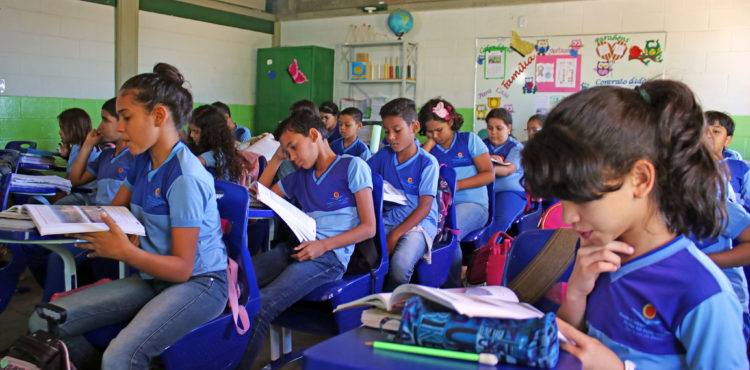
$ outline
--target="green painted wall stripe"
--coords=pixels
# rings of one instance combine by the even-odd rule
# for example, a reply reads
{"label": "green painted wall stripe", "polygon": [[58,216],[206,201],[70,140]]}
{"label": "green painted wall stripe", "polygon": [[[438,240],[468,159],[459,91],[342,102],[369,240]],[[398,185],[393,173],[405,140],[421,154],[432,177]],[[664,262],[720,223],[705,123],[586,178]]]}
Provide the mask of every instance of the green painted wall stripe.
{"label": "green painted wall stripe", "polygon": [[[200,6],[181,2],[174,0],[143,0],[139,2],[139,9],[145,11],[168,15],[205,22],[260,32],[268,34],[273,34],[273,21],[253,17]],[[82,0],[89,2],[113,6],[116,4],[116,0]]]}

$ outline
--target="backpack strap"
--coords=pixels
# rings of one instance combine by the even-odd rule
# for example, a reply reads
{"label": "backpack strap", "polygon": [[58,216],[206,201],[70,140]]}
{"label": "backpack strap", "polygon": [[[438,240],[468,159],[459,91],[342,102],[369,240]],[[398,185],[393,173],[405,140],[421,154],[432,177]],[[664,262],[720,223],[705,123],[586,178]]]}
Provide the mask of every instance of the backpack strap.
{"label": "backpack strap", "polygon": [[[236,330],[239,335],[242,335],[246,333],[250,327],[249,317],[245,307],[241,305],[239,305],[238,300],[240,293],[240,288],[238,282],[238,265],[233,259],[228,258],[227,272],[228,278],[228,305],[230,306]],[[242,325],[240,326],[238,322],[238,318]]]}
{"label": "backpack strap", "polygon": [[556,229],[534,258],[528,264],[507,286],[518,295],[519,300],[523,302],[536,303],[558,280],[569,267],[575,258],[576,248],[579,238],[578,233],[568,228]]}

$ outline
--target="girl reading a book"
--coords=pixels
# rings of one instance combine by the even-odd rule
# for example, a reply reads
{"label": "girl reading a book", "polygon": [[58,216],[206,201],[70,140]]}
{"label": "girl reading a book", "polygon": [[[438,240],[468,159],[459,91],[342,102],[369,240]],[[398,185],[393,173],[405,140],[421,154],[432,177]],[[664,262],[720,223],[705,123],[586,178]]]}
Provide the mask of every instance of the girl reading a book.
{"label": "girl reading a book", "polygon": [[[191,330],[219,315],[226,308],[227,294],[226,272],[227,256],[222,239],[213,178],[179,139],[178,131],[186,122],[192,108],[192,95],[184,86],[185,80],[176,68],[163,62],[154,66],[154,72],[136,75],[124,83],[117,98],[118,128],[129,149],[136,157],[125,182],[110,204],[127,206],[145,227],[147,236],[142,238],[130,238],[108,217],[101,215],[110,231],[73,235],[89,242],[78,246],[93,250],[92,255],[120,260],[139,270],[140,274],[88,288],[56,300],[55,304],[67,309],[67,320],[60,327],[60,333],[76,366],[80,368],[128,369],[149,367],[150,360]],[[119,322],[128,322],[127,326],[111,341],[101,357],[83,335],[90,330]],[[33,314],[30,320],[30,330],[35,331],[47,325],[44,320]]]}
{"label": "girl reading a book", "polygon": [[356,243],[374,236],[376,224],[373,205],[371,171],[365,162],[357,157],[334,155],[326,139],[326,128],[319,116],[308,110],[302,110],[294,113],[281,123],[278,130],[281,146],[269,162],[260,180],[263,185],[269,186],[283,158],[293,161],[297,170],[270,187],[278,195],[297,201],[303,211],[316,221],[316,239],[297,244],[281,243],[269,251],[255,256],[252,260],[260,288],[261,302],[260,312],[255,316],[250,339],[240,368],[250,368],[259,351],[271,321],[283,311],[320,285],[337,280],[343,276]]}
{"label": "girl reading a book", "polygon": [[633,89],[606,86],[588,89],[564,99],[549,115],[543,130],[530,140],[522,153],[526,184],[533,196],[562,199],[563,220],[581,235],[581,244],[558,316],[561,330],[576,343],[561,346],[580,358],[585,368],[749,368],[742,330],[742,310],[727,276],[685,236],[692,233],[699,239],[713,238],[720,234],[726,221],[722,175],[705,142],[702,111],[690,89],[679,81],[654,80]]}

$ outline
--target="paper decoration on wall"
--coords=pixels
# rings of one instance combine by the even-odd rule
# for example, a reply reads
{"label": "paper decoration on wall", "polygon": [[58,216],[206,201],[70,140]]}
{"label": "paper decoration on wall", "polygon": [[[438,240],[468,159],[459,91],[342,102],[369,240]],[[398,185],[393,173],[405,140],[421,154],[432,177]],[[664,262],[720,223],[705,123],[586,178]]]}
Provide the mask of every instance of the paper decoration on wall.
{"label": "paper decoration on wall", "polygon": [[596,38],[596,54],[607,63],[602,63],[602,61],[598,61],[595,71],[601,76],[605,76],[611,72],[615,62],[623,57],[627,51],[628,47],[626,43],[630,40],[628,38],[616,35],[611,36],[607,36]]}
{"label": "paper decoration on wall", "polygon": [[638,60],[645,64],[643,65],[648,65],[651,60],[657,63],[661,63],[663,59],[662,58],[662,51],[659,40],[648,40],[643,51],[637,46],[631,46],[629,54],[629,60]]}
{"label": "paper decoration on wall", "polygon": [[301,84],[307,81],[309,81],[308,80],[301,70],[299,70],[297,59],[295,58],[290,66],[289,65],[288,71],[291,76],[293,80],[296,84]]}
{"label": "paper decoration on wall", "polygon": [[486,116],[488,112],[487,107],[485,104],[477,104],[475,110],[476,115],[476,119],[484,119]]}
{"label": "paper decoration on wall", "polygon": [[268,73],[268,78],[271,80],[275,80],[276,76],[276,74],[275,70],[270,70]]}
{"label": "paper decoration on wall", "polygon": [[479,65],[483,65],[485,58],[485,53],[480,53],[477,59],[477,64]]}
{"label": "paper decoration on wall", "polygon": [[590,84],[586,82],[582,82],[581,85],[581,91],[585,90],[589,88],[590,88]]}
{"label": "paper decoration on wall", "polygon": [[523,56],[525,56],[533,52],[535,45],[530,42],[522,40],[520,36],[514,31],[512,31],[512,36],[510,44],[512,49],[516,51]]}
{"label": "paper decoration on wall", "polygon": [[542,40],[537,40],[537,44],[535,46],[535,51],[536,51],[538,55],[544,55],[548,52],[550,48],[549,41],[548,39],[540,39]]}
{"label": "paper decoration on wall", "polygon": [[502,107],[507,111],[512,114],[514,112],[513,105],[514,104],[506,104]]}
{"label": "paper decoration on wall", "polygon": [[601,76],[605,76],[611,72],[612,70],[611,65],[610,67],[610,62],[606,61],[598,61],[597,64],[596,68],[594,70]]}
{"label": "paper decoration on wall", "polygon": [[494,109],[500,107],[501,99],[500,97],[488,97],[487,101],[487,105],[489,108],[490,109]]}
{"label": "paper decoration on wall", "polygon": [[485,58],[485,79],[498,79],[505,78],[506,63],[507,57],[507,47],[487,47],[484,52]]}
{"label": "paper decoration on wall", "polygon": [[581,80],[581,54],[575,57],[565,54],[561,55],[557,55],[537,56],[536,65],[536,87],[538,92],[578,92]]}
{"label": "paper decoration on wall", "polygon": [[524,94],[534,94],[537,92],[537,88],[534,84],[534,78],[532,77],[526,77],[522,89]]}
{"label": "paper decoration on wall", "polygon": [[579,50],[583,47],[583,44],[581,39],[573,39],[575,40],[571,40],[570,48],[570,52],[569,52],[571,56],[575,57],[579,54]]}

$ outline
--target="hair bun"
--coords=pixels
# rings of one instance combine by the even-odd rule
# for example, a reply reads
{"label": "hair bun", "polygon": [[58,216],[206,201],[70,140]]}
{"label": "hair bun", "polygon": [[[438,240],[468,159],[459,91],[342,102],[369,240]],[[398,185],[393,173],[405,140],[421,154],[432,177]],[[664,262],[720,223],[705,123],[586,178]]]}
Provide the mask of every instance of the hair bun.
{"label": "hair bun", "polygon": [[160,77],[164,79],[182,86],[185,82],[184,78],[177,68],[167,63],[160,62],[154,66],[153,71],[156,74]]}

